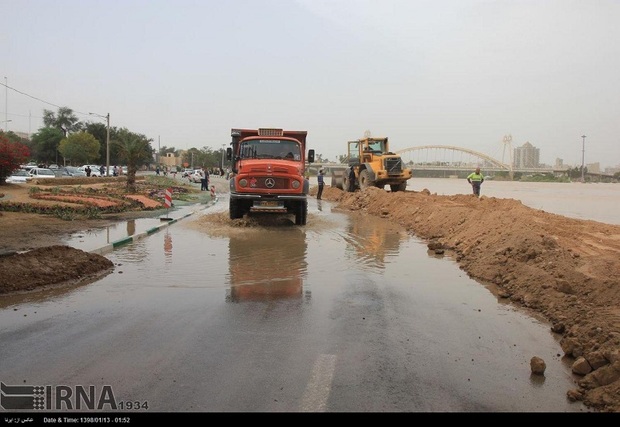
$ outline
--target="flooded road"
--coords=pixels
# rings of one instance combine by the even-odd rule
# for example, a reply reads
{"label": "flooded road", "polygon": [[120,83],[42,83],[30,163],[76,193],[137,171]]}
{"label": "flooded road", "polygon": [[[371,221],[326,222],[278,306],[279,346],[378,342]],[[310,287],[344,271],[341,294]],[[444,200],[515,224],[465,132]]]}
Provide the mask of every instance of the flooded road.
{"label": "flooded road", "polygon": [[[562,359],[560,345],[548,325],[498,300],[486,287],[468,278],[449,257],[439,257],[429,252],[425,244],[389,221],[364,215],[337,212],[329,202],[310,199],[308,225],[300,228],[287,219],[231,228],[227,211],[228,201],[224,193],[213,206],[180,206],[170,216],[191,215],[144,238],[105,254],[115,265],[114,272],[95,282],[74,289],[33,294],[4,301],[0,310],[0,377],[5,384],[111,386],[117,401],[147,402],[149,411],[222,411],[226,412],[303,411],[353,412],[456,411],[587,411],[580,403],[570,403],[564,394],[577,386],[568,366]],[[118,236],[139,233],[162,224],[157,217],[91,233],[72,236],[67,244],[91,251]],[[544,377],[531,376],[529,362],[534,355],[543,358],[548,366]]]}

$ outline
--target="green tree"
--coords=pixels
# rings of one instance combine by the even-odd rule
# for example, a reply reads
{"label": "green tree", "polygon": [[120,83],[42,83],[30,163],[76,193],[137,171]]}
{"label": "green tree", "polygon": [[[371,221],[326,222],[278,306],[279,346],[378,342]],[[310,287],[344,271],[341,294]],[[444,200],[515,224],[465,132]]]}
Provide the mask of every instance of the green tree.
{"label": "green tree", "polygon": [[129,131],[125,128],[118,131],[117,139],[112,142],[117,151],[118,159],[127,164],[127,188],[131,191],[135,191],[135,176],[138,169],[141,165],[152,162],[152,154],[153,150],[150,144],[151,140],[147,139],[144,135],[136,134]]}
{"label": "green tree", "polygon": [[81,130],[83,126],[73,112],[73,110],[68,107],[60,107],[57,113],[44,109],[43,116],[43,122],[46,127],[59,128],[63,133],[76,132]]}
{"label": "green tree", "polygon": [[20,142],[11,141],[4,132],[0,132],[0,183],[4,183],[7,177],[15,170],[19,168],[21,164],[27,161],[30,154],[28,147]]}
{"label": "green tree", "polygon": [[81,131],[82,132],[72,133],[68,137],[61,140],[58,150],[64,158],[65,160],[69,160],[72,164],[77,165],[90,163],[100,159],[100,143],[94,136],[89,133]]}
{"label": "green tree", "polygon": [[214,151],[211,147],[206,147],[206,146],[200,149],[193,147],[184,152],[182,156],[182,163],[194,168],[214,168],[220,166],[222,154],[221,150]]}
{"label": "green tree", "polygon": [[61,129],[49,127],[44,127],[32,136],[34,156],[38,163],[44,163],[48,164],[53,163],[58,163],[58,152],[57,150],[60,143],[64,136]]}
{"label": "green tree", "polygon": [[[97,163],[102,164],[106,164],[107,156],[107,128],[106,124],[102,123],[96,123],[89,122],[84,125],[83,131],[87,132],[96,138],[100,142],[99,154],[98,158],[93,160]],[[112,140],[113,129],[111,127],[110,132],[111,133],[110,138]]]}
{"label": "green tree", "polygon": [[11,131],[9,131],[5,133],[4,131],[0,130],[0,135],[3,135],[8,141],[15,142],[22,142],[23,144],[22,138],[19,137],[15,132]]}

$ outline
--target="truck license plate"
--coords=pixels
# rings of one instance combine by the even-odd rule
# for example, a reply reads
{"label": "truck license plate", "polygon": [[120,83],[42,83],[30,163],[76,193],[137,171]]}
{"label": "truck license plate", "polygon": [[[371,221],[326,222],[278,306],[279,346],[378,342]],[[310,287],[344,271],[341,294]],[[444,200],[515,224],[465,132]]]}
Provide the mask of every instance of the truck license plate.
{"label": "truck license plate", "polygon": [[266,207],[264,208],[271,207],[280,207],[281,205],[281,203],[276,201],[258,201],[260,202],[255,202],[255,206],[262,207]]}

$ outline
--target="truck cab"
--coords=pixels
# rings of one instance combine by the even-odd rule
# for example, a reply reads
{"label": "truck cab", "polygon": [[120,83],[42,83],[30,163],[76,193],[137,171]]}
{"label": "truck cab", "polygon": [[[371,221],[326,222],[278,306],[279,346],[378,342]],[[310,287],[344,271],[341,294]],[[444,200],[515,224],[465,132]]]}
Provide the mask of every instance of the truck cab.
{"label": "truck cab", "polygon": [[305,225],[307,220],[307,197],[309,190],[309,181],[305,178],[306,160],[309,164],[314,161],[314,149],[305,154],[307,131],[288,131],[276,128],[242,129],[232,128],[231,133],[231,146],[227,150],[227,159],[232,162],[232,176],[229,181],[230,191],[229,215],[231,219],[240,218],[249,213],[275,213],[294,214],[296,225]]}

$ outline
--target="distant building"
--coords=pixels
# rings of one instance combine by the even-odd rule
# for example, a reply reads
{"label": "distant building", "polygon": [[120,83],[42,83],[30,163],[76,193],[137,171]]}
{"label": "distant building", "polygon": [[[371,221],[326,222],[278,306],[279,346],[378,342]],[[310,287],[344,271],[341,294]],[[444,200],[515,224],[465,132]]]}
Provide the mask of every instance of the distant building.
{"label": "distant building", "polygon": [[522,146],[514,149],[514,155],[513,166],[516,168],[538,168],[540,163],[540,150],[528,142],[525,142]]}
{"label": "distant building", "polygon": [[181,166],[181,158],[179,157],[175,157],[174,153],[166,153],[166,156],[160,158],[160,163],[164,166],[168,168],[175,168],[175,170],[177,166]]}
{"label": "distant building", "polygon": [[19,137],[28,140],[30,140],[30,135],[28,133],[22,132],[13,132]]}
{"label": "distant building", "polygon": [[620,165],[618,165],[614,167],[606,167],[604,173],[606,174],[613,175],[620,172]]}
{"label": "distant building", "polygon": [[559,158],[556,158],[555,163],[553,167],[554,170],[565,170],[569,169],[569,166],[564,164],[563,159]]}
{"label": "distant building", "polygon": [[600,164],[601,163],[598,162],[594,163],[586,164],[586,169],[588,173],[600,174],[601,173]]}

